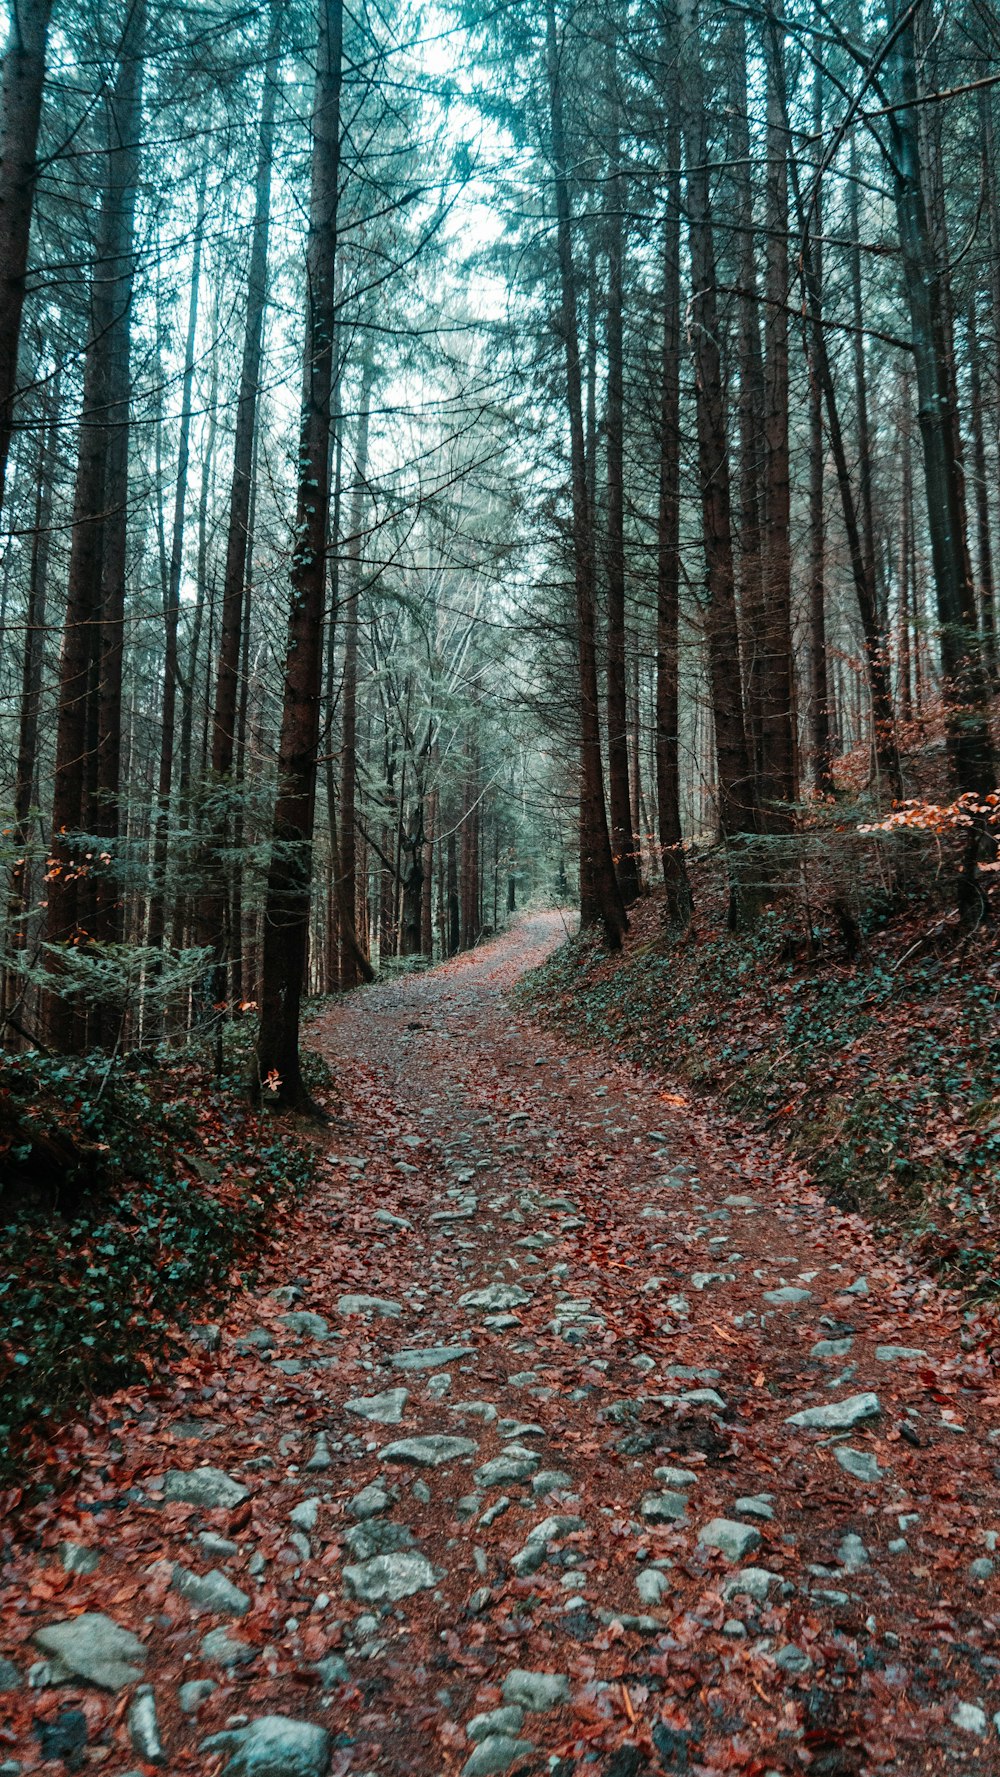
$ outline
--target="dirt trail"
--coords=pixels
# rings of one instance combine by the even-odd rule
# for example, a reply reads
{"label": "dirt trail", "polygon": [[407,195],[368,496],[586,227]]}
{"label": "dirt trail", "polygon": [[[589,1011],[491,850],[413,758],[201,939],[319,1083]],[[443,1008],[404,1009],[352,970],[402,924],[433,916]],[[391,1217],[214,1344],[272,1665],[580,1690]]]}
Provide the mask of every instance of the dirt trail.
{"label": "dirt trail", "polygon": [[259,1281],[153,1390],[117,1397],[66,1437],[84,1453],[82,1482],[9,1526],[1,1570],[0,1773],[71,1769],[303,1777],[496,1772],[846,1774],[1000,1770],[999,1389],[984,1351],[963,1348],[962,1308],[745,1137],[654,1080],[540,1031],[510,1006],[508,987],[564,935],[558,915],[539,915],[467,959],[355,995],[313,1028],[343,1093],[318,1188],[280,1232]]}

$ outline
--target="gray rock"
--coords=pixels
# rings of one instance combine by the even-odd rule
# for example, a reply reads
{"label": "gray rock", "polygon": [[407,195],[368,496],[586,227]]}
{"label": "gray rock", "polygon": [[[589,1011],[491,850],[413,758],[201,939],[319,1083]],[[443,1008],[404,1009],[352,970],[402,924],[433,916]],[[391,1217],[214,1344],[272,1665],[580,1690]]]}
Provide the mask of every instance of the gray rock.
{"label": "gray rock", "polygon": [[699,1477],[694,1471],[678,1467],[666,1466],[654,1469],[654,1478],[664,1483],[667,1488],[675,1490],[683,1490],[695,1484]]}
{"label": "gray rock", "polygon": [[[735,1274],[711,1271],[697,1271],[691,1274],[689,1281],[691,1286],[695,1291],[700,1292],[709,1287],[714,1283],[726,1284],[735,1281]],[[644,1211],[643,1214],[662,1215],[662,1211]]]}
{"label": "gray rock", "polygon": [[344,1542],[352,1558],[356,1561],[366,1561],[377,1555],[397,1553],[414,1547],[414,1536],[408,1527],[382,1518],[374,1518],[365,1523],[354,1525],[344,1535]]}
{"label": "gray rock", "polygon": [[724,1621],[722,1633],[728,1637],[735,1639],[745,1638],[747,1633],[746,1626],[739,1618],[731,1618]]}
{"label": "gray rock", "polygon": [[318,1520],[321,1502],[318,1496],[313,1496],[301,1502],[293,1508],[290,1514],[290,1522],[297,1530],[310,1534],[315,1530]]}
{"label": "gray rock", "polygon": [[205,1554],[211,1557],[222,1558],[230,1558],[238,1553],[238,1544],[230,1539],[222,1537],[212,1532],[200,1532],[198,1536],[198,1542]]}
{"label": "gray rock", "polygon": [[872,1484],[882,1478],[882,1472],[875,1457],[870,1452],[860,1451],[848,1446],[836,1446],[834,1452],[837,1461],[843,1470],[857,1480]]}
{"label": "gray rock", "polygon": [[892,1539],[887,1543],[888,1553],[895,1555],[902,1555],[908,1552],[909,1546],[905,1538],[900,1537]]}
{"label": "gray rock", "polygon": [[727,1599],[738,1596],[748,1596],[756,1602],[765,1602],[772,1592],[780,1587],[782,1583],[781,1576],[768,1570],[750,1566],[740,1570],[726,1581],[723,1587],[723,1597]]}
{"label": "gray rock", "polygon": [[141,1679],[148,1651],[138,1638],[101,1613],[85,1613],[79,1616],[49,1625],[35,1632],[32,1640],[39,1649],[59,1662],[72,1674],[105,1689],[117,1691]]}
{"label": "gray rock", "polygon": [[79,1575],[87,1575],[95,1571],[100,1564],[101,1557],[99,1552],[91,1547],[70,1541],[64,1541],[59,1544],[59,1553],[61,1564],[66,1572]]}
{"label": "gray rock", "polygon": [[995,1563],[988,1557],[978,1557],[969,1563],[967,1571],[970,1578],[975,1581],[984,1581],[991,1578],[995,1570]]}
{"label": "gray rock", "polygon": [[249,1489],[222,1471],[213,1467],[206,1466],[189,1471],[179,1470],[168,1471],[163,1480],[163,1493],[166,1501],[184,1503],[209,1509],[219,1508],[232,1510],[250,1498]]}
{"label": "gray rock", "polygon": [[805,1409],[791,1416],[786,1420],[787,1424],[797,1427],[835,1432],[852,1430],[857,1425],[879,1418],[881,1407],[877,1394],[866,1392],[853,1395],[829,1405]]}
{"label": "gray rock", "polygon": [[646,1521],[652,1523],[680,1522],[685,1518],[688,1500],[685,1494],[677,1491],[665,1491],[646,1495],[640,1505],[640,1515]]}
{"label": "gray rock", "polygon": [[517,1764],[533,1757],[536,1749],[532,1743],[504,1734],[493,1734],[480,1741],[462,1768],[462,1777],[491,1777],[495,1773],[505,1773]]}
{"label": "gray rock", "polygon": [[680,1399],[684,1404],[709,1407],[720,1411],[725,1409],[726,1402],[716,1390],[711,1388],[700,1388],[682,1393]]}
{"label": "gray rock", "polygon": [[374,1213],[374,1219],[386,1226],[397,1229],[408,1230],[412,1229],[413,1223],[406,1218],[396,1215],[384,1209],[377,1209]]}
{"label": "gray rock", "polygon": [[569,1700],[570,1690],[568,1678],[562,1674],[516,1669],[509,1673],[502,1683],[502,1692],[506,1703],[518,1705],[527,1711],[539,1712],[557,1707]]}
{"label": "gray rock", "polygon": [[853,1336],[831,1339],[820,1339],[811,1347],[810,1356],[817,1359],[840,1360],[848,1355],[853,1345]]}
{"label": "gray rock", "polygon": [[776,1666],[783,1672],[791,1676],[798,1676],[812,1671],[813,1662],[806,1652],[794,1643],[785,1645],[777,1651],[774,1657]]}
{"label": "gray rock", "polygon": [[751,1526],[722,1518],[716,1518],[703,1526],[698,1535],[698,1541],[701,1546],[720,1552],[728,1561],[738,1562],[760,1545],[761,1533]]}
{"label": "gray rock", "polygon": [[0,1693],[15,1691],[21,1688],[22,1680],[19,1670],[10,1660],[0,1656]]}
{"label": "gray rock", "polygon": [[221,1328],[216,1324],[204,1323],[190,1328],[190,1337],[205,1350],[210,1353],[218,1351],[221,1341]]}
{"label": "gray rock", "polygon": [[207,1753],[227,1752],[231,1755],[223,1769],[223,1777],[326,1777],[330,1767],[331,1747],[329,1734],[322,1727],[281,1716],[267,1716],[243,1726],[213,1735],[203,1742],[201,1750]]}
{"label": "gray rock", "polygon": [[333,1464],[333,1460],[329,1450],[326,1433],[321,1431],[317,1436],[313,1451],[305,1466],[308,1472],[321,1472],[329,1469]]}
{"label": "gray rock", "polygon": [[655,1606],[659,1604],[665,1591],[670,1590],[670,1582],[668,1576],[662,1569],[655,1567],[646,1567],[636,1577],[636,1586],[641,1602],[649,1606]]}
{"label": "gray rock", "polygon": [[486,1424],[495,1422],[497,1418],[497,1410],[490,1402],[471,1400],[450,1404],[448,1411],[459,1417],[469,1417],[478,1419]]}
{"label": "gray rock", "polygon": [[436,1434],[398,1440],[384,1447],[380,1453],[382,1461],[426,1468],[435,1468],[457,1460],[474,1456],[477,1452],[477,1445],[472,1439]]}
{"label": "gray rock", "polygon": [[524,1480],[534,1473],[540,1465],[541,1457],[536,1453],[520,1446],[512,1445],[496,1457],[480,1467],[475,1473],[476,1484],[481,1487],[501,1486]]}
{"label": "gray rock", "polygon": [[401,1422],[408,1397],[408,1391],[402,1388],[385,1391],[370,1397],[357,1397],[345,1402],[345,1410],[370,1422],[386,1424],[397,1424]]}
{"label": "gray rock", "polygon": [[476,1311],[493,1312],[510,1309],[525,1305],[531,1301],[531,1294],[515,1284],[495,1283],[487,1287],[467,1292],[459,1298],[459,1306]]}
{"label": "gray rock", "polygon": [[423,1348],[404,1349],[394,1354],[391,1361],[394,1367],[405,1371],[416,1372],[442,1369],[463,1359],[475,1356],[475,1347],[467,1345],[447,1345]]}
{"label": "gray rock", "polygon": [[926,1349],[900,1345],[884,1344],[876,1347],[875,1356],[878,1361],[888,1363],[923,1360],[927,1358]]}
{"label": "gray rock", "polygon": [[476,1715],[467,1723],[465,1731],[468,1738],[475,1742],[492,1735],[504,1734],[515,1736],[521,1732],[524,1720],[524,1711],[514,1704]]}
{"label": "gray rock", "polygon": [[179,1687],[178,1699],[181,1710],[186,1714],[196,1714],[201,1705],[218,1688],[214,1681],[205,1679],[186,1682]]}
{"label": "gray rock", "polygon": [[229,1670],[252,1663],[257,1657],[258,1650],[238,1637],[232,1635],[224,1626],[209,1631],[201,1640],[200,1647],[202,1657]]}
{"label": "gray rock", "polygon": [[744,1515],[764,1521],[772,1521],[774,1517],[773,1509],[766,1499],[756,1496],[745,1496],[737,1499],[734,1506]]}
{"label": "gray rock", "polygon": [[838,1547],[838,1558],[842,1567],[849,1571],[858,1571],[869,1565],[869,1555],[861,1538],[852,1532],[843,1537]]}
{"label": "gray rock", "polygon": [[391,1500],[387,1491],[378,1482],[373,1482],[364,1488],[348,1502],[347,1509],[355,1518],[365,1521],[380,1515],[390,1508]]}
{"label": "gray rock", "polygon": [[317,1340],[326,1340],[329,1335],[329,1324],[323,1316],[305,1311],[297,1311],[279,1316],[281,1324],[296,1335]]}
{"label": "gray rock", "polygon": [[571,1475],[564,1471],[558,1470],[543,1470],[534,1475],[531,1485],[532,1491],[536,1496],[541,1497],[549,1493],[567,1491],[571,1491],[574,1483]]}
{"label": "gray rock", "polygon": [[246,1354],[255,1350],[266,1351],[273,1349],[276,1343],[275,1336],[268,1327],[257,1327],[252,1329],[236,1341],[235,1348],[238,1354]]}
{"label": "gray rock", "polygon": [[198,1609],[210,1611],[216,1614],[240,1617],[246,1614],[250,1607],[250,1600],[247,1594],[237,1587],[217,1568],[204,1575],[199,1575],[179,1564],[175,1564],[170,1587]]}
{"label": "gray rock", "polygon": [[428,1393],[435,1399],[440,1399],[449,1392],[451,1384],[451,1377],[449,1372],[445,1371],[434,1374],[428,1379],[427,1388]]}
{"label": "gray rock", "polygon": [[[480,1517],[479,1522],[482,1527],[487,1528],[501,1516],[511,1507],[512,1502],[508,1495],[501,1495]],[[478,1506],[480,1496],[476,1495],[475,1498]]]}
{"label": "gray rock", "polygon": [[862,1276],[849,1286],[842,1293],[858,1297],[866,1297],[869,1293],[869,1288],[866,1277]]}
{"label": "gray rock", "polygon": [[160,1736],[154,1692],[151,1686],[143,1685],[138,1688],[127,1714],[127,1724],[131,1746],[146,1763],[161,1764],[166,1763],[166,1756]]}
{"label": "gray rock", "polygon": [[350,1670],[344,1658],[337,1654],[328,1654],[316,1662],[315,1669],[324,1689],[331,1690],[338,1685],[350,1682]]}
{"label": "gray rock", "polygon": [[384,1318],[399,1318],[402,1312],[401,1305],[396,1301],[365,1294],[345,1294],[338,1299],[337,1312],[343,1316],[363,1315]]}
{"label": "gray rock", "polygon": [[369,1603],[400,1600],[421,1590],[434,1588],[440,1578],[426,1557],[418,1553],[395,1553],[377,1556],[361,1563],[344,1566],[343,1573],[348,1595],[359,1601]]}
{"label": "gray rock", "polygon": [[952,1713],[951,1718],[952,1723],[961,1730],[979,1736],[985,1736],[988,1730],[988,1720],[985,1712],[980,1706],[959,1701]]}
{"label": "gray rock", "polygon": [[812,1291],[794,1286],[785,1286],[764,1292],[763,1300],[772,1306],[795,1306],[812,1299]]}
{"label": "gray rock", "polygon": [[550,1543],[561,1540],[585,1527],[583,1518],[569,1515],[555,1515],[545,1519],[531,1530],[523,1547],[512,1559],[511,1567],[520,1578],[537,1572],[547,1559]]}

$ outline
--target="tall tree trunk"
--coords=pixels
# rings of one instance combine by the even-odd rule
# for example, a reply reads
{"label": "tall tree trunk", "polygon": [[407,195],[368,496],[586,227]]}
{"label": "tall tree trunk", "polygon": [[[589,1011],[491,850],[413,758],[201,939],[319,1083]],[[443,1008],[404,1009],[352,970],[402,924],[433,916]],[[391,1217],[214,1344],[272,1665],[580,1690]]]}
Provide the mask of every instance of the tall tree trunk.
{"label": "tall tree trunk", "polygon": [[639,876],[629,791],[626,647],[624,490],[624,262],[626,245],[624,180],[622,174],[615,51],[613,36],[608,55],[608,78],[612,119],[610,138],[611,167],[608,188],[608,302],[606,326],[607,375],[606,426],[607,496],[607,685],[608,763],[611,845],[621,895],[626,907],[634,903],[639,893]]}
{"label": "tall tree trunk", "polygon": [[354,481],[348,525],[345,602],[344,607],[344,666],[342,696],[339,891],[341,912],[342,946],[341,985],[345,989],[374,978],[374,972],[357,935],[357,700],[360,596],[362,577],[362,536],[367,483],[371,396],[374,378],[374,365],[369,351],[363,365],[354,459]]}
{"label": "tall tree trunk", "polygon": [[327,574],[335,305],[335,265],[338,243],[338,196],[343,38],[343,0],[319,0],[319,36],[312,120],[312,150],[303,405],[299,452],[299,482],[279,759],[279,782],[272,829],[272,851],[266,892],[261,1016],[256,1075],[275,1101],[294,1106],[309,1104],[298,1057],[300,1006],[306,971]]}
{"label": "tall tree trunk", "polygon": [[737,413],[739,443],[739,603],[747,743],[756,779],[762,763],[765,634],[762,518],[765,391],[755,239],[755,224],[748,111],[746,29],[741,16],[733,20],[732,158],[737,200],[737,247],[740,292],[737,302],[737,359],[739,370]]}
{"label": "tall tree trunk", "polygon": [[[721,361],[716,268],[708,157],[708,130],[694,0],[679,0],[681,79],[691,277],[690,327],[695,367],[699,476],[708,599],[706,627],[718,777],[718,813],[721,830],[727,840],[741,840],[757,831],[753,775],[747,743],[742,702],[731,522],[730,485],[724,382]],[[739,870],[733,876],[731,919],[740,917]]]}
{"label": "tall tree trunk", "polygon": [[588,499],[577,304],[568,167],[564,127],[560,46],[556,26],[555,0],[546,0],[546,45],[550,116],[551,150],[555,191],[561,296],[559,324],[565,355],[567,405],[570,430],[573,525],[573,549],[581,739],[581,888],[581,920],[584,925],[602,923],[607,945],[619,949],[628,920],[615,872],[605,802],[599,713],[593,579],[593,540]]}
{"label": "tall tree trunk", "polygon": [[[138,157],[145,13],[143,0],[135,0],[122,46],[116,84],[106,106],[107,173],[98,221],[90,299],[90,320],[85,362],[65,618],[59,673],[59,694],[53,791],[52,844],[46,929],[48,944],[58,946],[78,943],[79,875],[74,866],[75,840],[87,813],[99,741],[98,711],[102,600],[112,583],[105,583],[105,502],[109,495],[118,502],[117,522],[124,524],[121,447],[128,430],[120,417],[116,435],[113,415],[121,413],[122,335],[128,336],[132,273],[132,232]],[[85,1039],[84,1021],[66,999],[56,991],[47,997],[48,1044],[58,1050],[77,1048]],[[112,551],[120,551],[120,533],[112,539]]]}
{"label": "tall tree trunk", "polygon": [[229,961],[242,940],[231,928],[232,899],[223,855],[227,834],[233,832],[238,812],[234,804],[232,779],[236,744],[244,607],[246,602],[257,419],[263,346],[276,104],[280,68],[282,11],[277,0],[272,0],[262,87],[255,186],[255,204],[247,276],[247,295],[233,453],[217,667],[211,721],[211,770],[215,797],[219,799],[210,816],[206,861],[206,891],[202,904],[201,941],[214,952],[208,1003],[220,1013],[229,1008]]}
{"label": "tall tree trunk", "polygon": [[950,392],[944,335],[941,283],[924,193],[917,121],[918,97],[913,24],[911,16],[899,28],[893,50],[895,97],[899,107],[890,114],[891,161],[906,294],[909,305],[924,464],[928,526],[935,583],[950,760],[958,790],[987,793],[996,787],[996,769],[987,714],[988,689],[978,631],[975,594],[969,573],[960,472],[956,456],[956,418]]}
{"label": "tall tree trunk", "polygon": [[169,848],[169,821],[173,770],[177,688],[179,675],[178,640],[184,528],[190,454],[190,432],[203,240],[207,171],[207,159],[203,164],[199,176],[196,227],[192,250],[192,267],[189,294],[171,545],[164,590],[164,659],[157,789],[153,818],[152,882],[147,943],[156,949],[162,945],[165,929],[166,874]]}
{"label": "tall tree trunk", "polygon": [[660,401],[659,471],[657,534],[657,601],[655,727],[657,812],[668,920],[684,927],[691,917],[691,895],[682,839],[680,804],[679,731],[680,470],[681,460],[680,400],[681,325],[680,241],[681,215],[681,173],[680,88],[675,58],[668,94],[667,181],[663,247],[663,334]]}
{"label": "tall tree trunk", "polygon": [[761,820],[773,832],[787,831],[792,823],[790,806],[796,797],[795,694],[792,658],[791,605],[788,324],[788,189],[784,62],[781,29],[771,19],[764,29],[767,87],[766,262],[763,528],[763,626],[761,767],[759,785]]}
{"label": "tall tree trunk", "polygon": [[[816,310],[810,335],[809,396],[810,483],[809,492],[809,588],[811,707],[811,743],[813,780],[817,795],[828,796],[834,794],[827,656],[826,617],[825,448],[823,421],[823,393],[818,367],[822,337],[821,309],[823,289],[822,231],[822,191],[817,186],[812,209],[816,236],[813,252]],[[824,107],[823,76],[819,64],[814,71],[813,102],[813,131],[819,155],[822,150]]]}
{"label": "tall tree trunk", "polygon": [[983,406],[981,352],[977,328],[975,295],[969,297],[966,324],[976,520],[979,591],[979,618],[984,660],[990,680],[995,682],[997,674],[997,643],[993,560]]}
{"label": "tall tree trunk", "polygon": [[18,0],[10,9],[9,37],[0,74],[0,314],[0,510],[3,506],[7,466],[13,430],[18,374],[18,357],[31,225],[37,175],[36,157],[45,73],[46,43],[53,0]]}

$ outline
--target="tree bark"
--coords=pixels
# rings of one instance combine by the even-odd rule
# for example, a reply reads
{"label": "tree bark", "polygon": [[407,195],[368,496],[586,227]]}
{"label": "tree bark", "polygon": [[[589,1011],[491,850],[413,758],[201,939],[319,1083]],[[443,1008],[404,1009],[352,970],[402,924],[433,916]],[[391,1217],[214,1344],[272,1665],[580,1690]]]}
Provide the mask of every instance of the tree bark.
{"label": "tree bark", "polygon": [[362,535],[368,462],[371,398],[375,367],[368,351],[363,364],[355,449],[354,481],[348,527],[344,621],[344,664],[342,693],[339,891],[342,930],[341,987],[347,989],[374,978],[374,971],[360,943],[357,932],[357,701],[360,597],[362,577]]}
{"label": "tree bark", "polygon": [[323,651],[329,511],[335,300],[334,274],[338,243],[338,196],[343,45],[343,0],[319,0],[319,38],[312,118],[312,150],[303,407],[299,454],[299,482],[279,759],[279,784],[272,829],[272,852],[266,891],[261,1015],[256,1078],[268,1091],[271,1101],[301,1107],[310,1103],[301,1075],[299,1052],[300,1006],[306,971]]}
{"label": "tree bark", "polygon": [[[822,232],[822,192],[818,187],[813,205],[816,239],[813,249],[813,271],[816,302],[810,337],[809,392],[809,439],[810,461],[809,508],[809,600],[811,703],[811,749],[814,787],[818,796],[832,796],[836,787],[833,779],[826,626],[825,447],[823,420],[823,393],[818,367],[822,344],[821,308],[823,289]],[[817,142],[822,143],[824,107],[822,71],[817,64],[814,74],[813,105],[813,132]]]}
{"label": "tree bark", "polygon": [[587,485],[576,283],[573,255],[572,222],[564,123],[560,56],[554,0],[546,0],[546,47],[549,93],[551,148],[556,203],[557,241],[561,296],[560,329],[564,346],[571,457],[574,583],[575,587],[581,747],[581,888],[581,921],[584,926],[601,923],[609,948],[619,948],[628,922],[615,871],[605,805],[598,694],[595,617],[593,599],[593,544]]}
{"label": "tree bark", "polygon": [[36,157],[44,87],[46,44],[53,0],[18,0],[10,9],[10,34],[0,73],[0,312],[0,511],[3,506],[18,379],[18,358],[30,236],[37,175]]}

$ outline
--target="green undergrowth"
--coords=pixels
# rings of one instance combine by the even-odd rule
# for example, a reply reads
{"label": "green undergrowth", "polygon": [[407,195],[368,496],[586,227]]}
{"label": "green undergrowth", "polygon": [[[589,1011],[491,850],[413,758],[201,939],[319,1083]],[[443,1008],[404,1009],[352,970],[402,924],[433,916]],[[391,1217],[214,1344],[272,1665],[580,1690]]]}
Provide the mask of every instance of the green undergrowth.
{"label": "green undergrowth", "polygon": [[927,953],[912,917],[871,916],[859,958],[848,963],[826,950],[813,959],[789,958],[788,933],[779,915],[768,913],[750,934],[715,930],[678,940],[665,931],[661,904],[653,897],[635,911],[623,954],[611,958],[590,934],[572,939],[526,981],[521,998],[537,1016],[717,1099],[783,1143],[837,1202],[868,1214],[879,1229],[911,1237],[937,1269],[981,1294],[1000,1294],[1000,960],[992,930],[956,954]]}
{"label": "green undergrowth", "polygon": [[219,1306],[251,1269],[282,1205],[299,1195],[312,1172],[309,1146],[248,1107],[243,1083],[245,1036],[230,1041],[226,1074],[217,1080],[203,1059],[162,1052],[109,1066],[104,1056],[78,1060],[22,1055],[0,1057],[0,1481],[18,1478],[33,1436],[48,1437],[63,1419],[84,1410],[90,1398],[148,1378],[176,1346],[179,1331]]}

